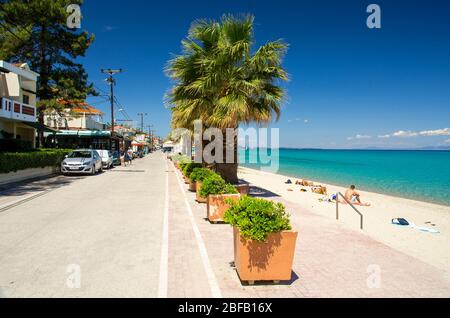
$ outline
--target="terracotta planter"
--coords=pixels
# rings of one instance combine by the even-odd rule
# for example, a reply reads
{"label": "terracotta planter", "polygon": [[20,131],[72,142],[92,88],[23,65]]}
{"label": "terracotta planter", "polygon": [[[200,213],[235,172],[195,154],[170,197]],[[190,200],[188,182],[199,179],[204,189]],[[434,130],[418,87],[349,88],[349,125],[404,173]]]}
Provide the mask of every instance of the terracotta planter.
{"label": "terracotta planter", "polygon": [[189,186],[188,190],[192,192],[196,192],[196,182],[192,182],[189,178]]}
{"label": "terracotta planter", "polygon": [[244,184],[241,184],[235,185],[235,187],[240,194],[243,195],[248,195],[250,190],[250,185],[248,184],[242,183]]}
{"label": "terracotta planter", "polygon": [[185,183],[185,184],[189,184],[189,179],[185,176],[183,174],[183,179]]}
{"label": "terracotta planter", "polygon": [[200,191],[201,185],[202,187],[202,182],[197,181],[196,184],[196,201],[199,203],[205,203],[207,202],[207,198],[205,198],[201,197],[199,193]]}
{"label": "terracotta planter", "polygon": [[240,199],[240,194],[225,194],[221,195],[209,195],[207,199],[207,217],[210,222],[222,222],[223,220],[224,213],[228,210],[230,206],[226,203],[226,199],[232,199],[236,201]]}
{"label": "terracotta planter", "polygon": [[236,269],[241,280],[246,281],[252,284],[256,281],[287,281],[291,280],[292,272],[292,267],[295,251],[296,242],[298,233],[294,231],[286,231],[269,234],[268,242],[262,242],[247,240],[240,236],[238,228],[234,228],[234,256]]}

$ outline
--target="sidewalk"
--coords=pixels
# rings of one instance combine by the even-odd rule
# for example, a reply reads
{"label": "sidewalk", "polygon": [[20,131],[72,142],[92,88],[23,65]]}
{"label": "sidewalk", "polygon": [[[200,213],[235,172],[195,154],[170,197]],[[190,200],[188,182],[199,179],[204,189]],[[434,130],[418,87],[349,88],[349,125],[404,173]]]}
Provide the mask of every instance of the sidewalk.
{"label": "sidewalk", "polygon": [[[269,284],[257,284],[253,286],[246,286],[241,283],[232,265],[233,259],[232,228],[225,224],[210,224],[206,219],[206,205],[195,203],[195,194],[188,191],[183,182],[183,189],[193,212],[195,221],[207,250],[210,264],[223,297],[412,297],[450,297],[450,283],[444,272],[414,258],[393,249],[370,238],[362,232],[348,229],[336,222],[315,214],[286,201],[280,197],[274,197],[271,193],[253,189],[252,193],[284,203],[291,216],[293,227],[298,230],[299,234],[293,268],[293,278],[291,282],[283,282],[279,285]],[[172,287],[168,297],[211,297],[211,285],[199,260],[199,252],[186,211],[176,178],[181,178],[181,174],[176,171],[170,174],[171,200],[169,206],[171,243],[169,250],[169,279]],[[379,268],[380,272],[380,288],[369,288],[372,276]],[[171,162],[169,170],[175,170]]]}

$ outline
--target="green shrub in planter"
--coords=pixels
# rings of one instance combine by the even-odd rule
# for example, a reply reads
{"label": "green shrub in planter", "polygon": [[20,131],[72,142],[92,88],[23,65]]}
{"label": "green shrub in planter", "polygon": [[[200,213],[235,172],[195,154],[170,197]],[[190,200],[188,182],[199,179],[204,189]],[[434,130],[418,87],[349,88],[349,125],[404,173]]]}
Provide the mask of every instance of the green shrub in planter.
{"label": "green shrub in planter", "polygon": [[176,162],[180,164],[188,162],[192,161],[191,160],[188,156],[179,154],[174,154],[176,155],[172,155],[171,158],[173,162]]}
{"label": "green shrub in planter", "polygon": [[199,193],[201,197],[206,198],[210,195],[231,194],[237,194],[238,192],[234,186],[225,182],[223,178],[215,173],[203,180],[202,185],[200,189],[200,193]]}
{"label": "green shrub in planter", "polygon": [[[191,173],[193,172],[193,169],[197,168],[201,168],[202,166],[202,164],[193,162],[188,162],[190,163],[183,164],[182,169],[183,174],[187,177],[189,178]],[[181,165],[180,166],[181,168]]]}
{"label": "green shrub in planter", "polygon": [[283,204],[257,198],[253,198],[248,196],[243,196],[238,201],[228,200],[227,203],[230,204],[230,208],[224,213],[224,221],[239,229],[242,236],[247,239],[259,241],[266,241],[270,233],[275,233],[283,231],[287,231],[292,229],[290,222],[289,215],[285,212],[285,208]]}
{"label": "green shrub in planter", "polygon": [[214,174],[215,174],[211,169],[205,168],[194,168],[189,177],[192,182],[198,182],[196,181],[202,182],[208,177]]}

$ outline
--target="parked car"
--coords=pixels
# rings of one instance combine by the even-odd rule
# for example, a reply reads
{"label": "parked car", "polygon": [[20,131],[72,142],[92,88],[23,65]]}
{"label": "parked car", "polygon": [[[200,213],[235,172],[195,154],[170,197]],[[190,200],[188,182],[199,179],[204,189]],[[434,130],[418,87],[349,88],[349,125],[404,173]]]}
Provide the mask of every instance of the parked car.
{"label": "parked car", "polygon": [[116,166],[120,166],[121,164],[121,157],[119,151],[115,151],[112,153],[113,161],[113,165]]}
{"label": "parked car", "polygon": [[104,170],[105,169],[111,169],[113,166],[113,156],[110,150],[96,150],[97,153],[101,158]]}
{"label": "parked car", "polygon": [[64,175],[71,174],[90,174],[94,175],[98,172],[102,172],[103,170],[102,160],[98,154],[95,150],[87,149],[78,149],[80,150],[75,150],[68,154],[61,164],[61,171]]}

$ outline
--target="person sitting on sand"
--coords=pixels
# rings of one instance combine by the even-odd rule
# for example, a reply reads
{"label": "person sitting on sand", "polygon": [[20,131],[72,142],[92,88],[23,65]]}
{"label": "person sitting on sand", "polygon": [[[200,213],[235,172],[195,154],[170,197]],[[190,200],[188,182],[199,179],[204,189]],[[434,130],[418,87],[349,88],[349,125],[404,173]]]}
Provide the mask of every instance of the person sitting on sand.
{"label": "person sitting on sand", "polygon": [[368,203],[362,203],[360,198],[360,194],[356,191],[356,187],[355,185],[351,185],[349,189],[346,191],[345,196],[346,200],[347,200],[353,204],[355,205],[366,206],[370,206],[370,204]]}

